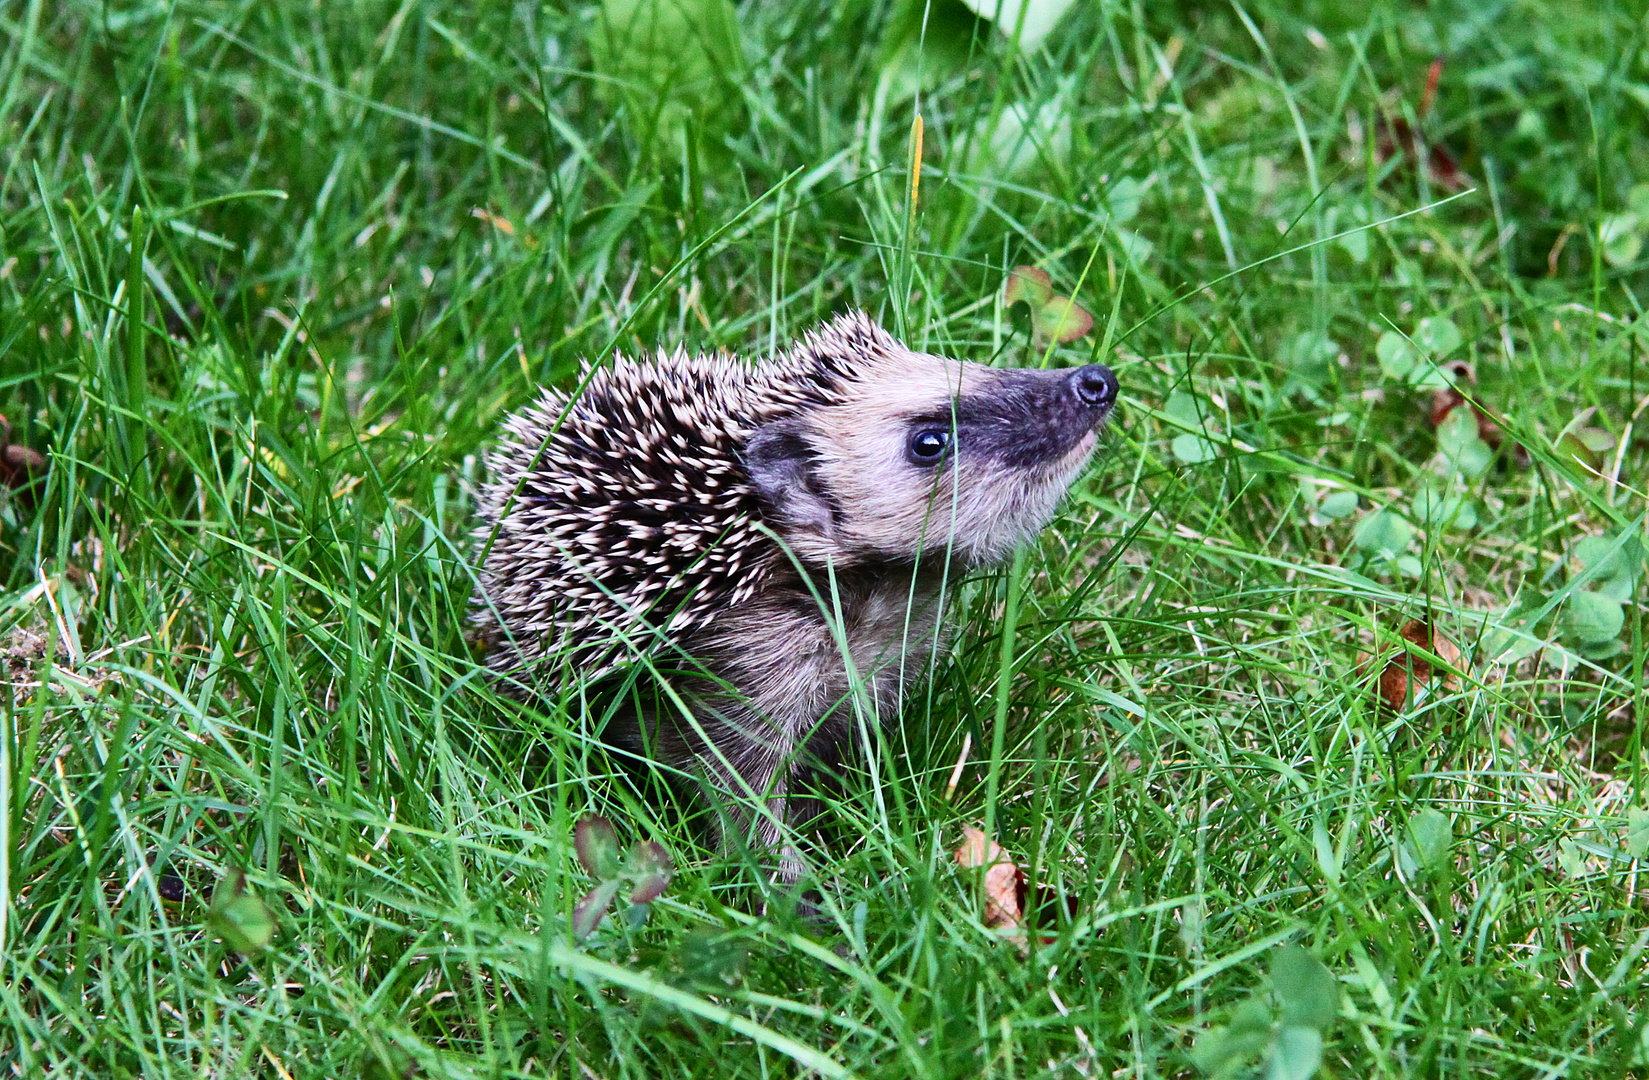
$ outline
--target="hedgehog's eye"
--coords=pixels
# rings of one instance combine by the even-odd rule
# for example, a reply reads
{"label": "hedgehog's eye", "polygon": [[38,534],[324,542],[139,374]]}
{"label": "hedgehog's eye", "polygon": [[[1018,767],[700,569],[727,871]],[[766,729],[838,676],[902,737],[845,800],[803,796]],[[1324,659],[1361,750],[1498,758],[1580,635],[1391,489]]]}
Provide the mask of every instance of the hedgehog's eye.
{"label": "hedgehog's eye", "polygon": [[944,459],[951,442],[951,431],[944,428],[921,428],[911,433],[907,445],[907,459],[913,464],[921,466],[934,466]]}

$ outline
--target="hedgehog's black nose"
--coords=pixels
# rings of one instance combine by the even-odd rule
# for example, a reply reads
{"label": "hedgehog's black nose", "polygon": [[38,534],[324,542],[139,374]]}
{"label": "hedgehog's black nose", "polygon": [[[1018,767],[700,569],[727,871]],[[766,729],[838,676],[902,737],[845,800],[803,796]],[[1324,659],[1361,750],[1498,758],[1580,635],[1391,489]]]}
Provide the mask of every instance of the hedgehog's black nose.
{"label": "hedgehog's black nose", "polygon": [[1118,384],[1114,373],[1106,367],[1098,364],[1089,364],[1073,372],[1070,378],[1070,384],[1077,398],[1086,406],[1096,409],[1109,409],[1115,402],[1118,391]]}

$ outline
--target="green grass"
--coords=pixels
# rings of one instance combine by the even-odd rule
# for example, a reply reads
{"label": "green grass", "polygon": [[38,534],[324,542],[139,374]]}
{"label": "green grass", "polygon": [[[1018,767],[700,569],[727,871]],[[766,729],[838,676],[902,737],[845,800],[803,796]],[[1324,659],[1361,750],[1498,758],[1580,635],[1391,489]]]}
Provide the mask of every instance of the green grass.
{"label": "green grass", "polygon": [[[1028,56],[943,7],[928,20],[919,100],[880,75],[922,23],[908,6],[743,4],[728,86],[681,98],[643,86],[650,58],[626,53],[592,75],[593,8],[201,1],[0,5],[0,407],[13,439],[50,457],[43,487],[0,508],[0,1067],[20,1077],[1193,1076],[1247,1032],[1276,1071],[1305,1057],[1270,1038],[1272,992],[1295,1020],[1287,942],[1320,958],[1339,986],[1322,1076],[1606,1077],[1645,1068],[1648,819],[1644,743],[1645,330],[1649,64],[1639,6],[1508,3],[1081,4]],[[1114,364],[1125,396],[1101,459],[1017,568],[966,586],[956,648],[834,809],[834,939],[752,913],[744,867],[712,850],[646,776],[604,754],[579,703],[528,711],[491,695],[463,638],[479,460],[500,415],[614,348],[772,349],[834,310],[858,304],[923,348],[1012,364],[1042,362],[1000,289],[1017,264],[1036,264],[1097,316],[1095,330],[1047,359]],[[572,822],[591,811],[672,849],[679,873],[642,928],[614,924],[574,944],[567,918],[589,882],[572,856]],[[953,866],[963,824],[982,822],[1058,900],[1028,953],[984,930],[975,882]],[[1357,656],[1427,617],[1463,650],[1457,680],[1394,713],[1380,708]],[[1468,425],[1435,430],[1403,340],[1449,343],[1507,440],[1487,468]],[[272,945],[243,958],[207,914],[215,884],[238,866],[276,919]],[[1466,182],[1380,149],[1398,119],[1456,157]],[[924,166],[911,216],[911,126],[921,111]],[[664,52],[690,66],[699,43],[678,34]],[[1422,115],[1428,64],[1442,55],[1434,105]],[[1468,500],[1473,521],[1434,513],[1447,497]]]}

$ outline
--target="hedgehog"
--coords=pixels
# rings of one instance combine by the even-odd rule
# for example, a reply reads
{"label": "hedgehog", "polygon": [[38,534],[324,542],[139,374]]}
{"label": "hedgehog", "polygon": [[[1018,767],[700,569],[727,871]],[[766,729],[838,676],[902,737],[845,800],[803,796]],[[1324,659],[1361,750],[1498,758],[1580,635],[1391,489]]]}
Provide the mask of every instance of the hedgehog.
{"label": "hedgehog", "polygon": [[723,843],[753,844],[778,879],[793,885],[808,871],[796,838],[821,809],[816,793],[868,730],[861,723],[888,724],[947,639],[942,608],[947,589],[969,571],[999,563],[1042,529],[1090,456],[1119,389],[1112,371],[1096,363],[1073,369],[1002,369],[910,350],[861,312],[840,315],[777,356],[758,363],[680,351],[588,369],[576,395],[545,389],[536,402],[508,419],[487,463],[476,534],[482,553],[474,616],[492,673],[515,696],[542,695],[571,675],[588,685],[614,682],[631,669],[662,690],[610,719],[602,739],[697,780],[719,804]]}

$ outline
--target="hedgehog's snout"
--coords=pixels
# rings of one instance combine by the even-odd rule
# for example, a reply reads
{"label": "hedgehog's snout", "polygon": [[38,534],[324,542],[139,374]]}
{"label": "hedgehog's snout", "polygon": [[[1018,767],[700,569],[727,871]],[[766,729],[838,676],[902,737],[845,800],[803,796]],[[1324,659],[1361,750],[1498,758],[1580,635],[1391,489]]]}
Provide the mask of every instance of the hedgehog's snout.
{"label": "hedgehog's snout", "polygon": [[1070,390],[1080,403],[1097,413],[1096,423],[1108,413],[1115,403],[1118,392],[1118,383],[1115,375],[1109,368],[1098,364],[1089,364],[1072,372],[1068,380]]}
{"label": "hedgehog's snout", "polygon": [[1075,369],[995,369],[973,394],[965,396],[958,406],[958,431],[963,453],[978,459],[991,459],[1009,468],[1039,472],[1050,467],[1061,473],[1075,463],[1073,453],[1084,457],[1094,448],[1096,431],[1111,413],[1118,397],[1118,380],[1107,366],[1091,364]]}

